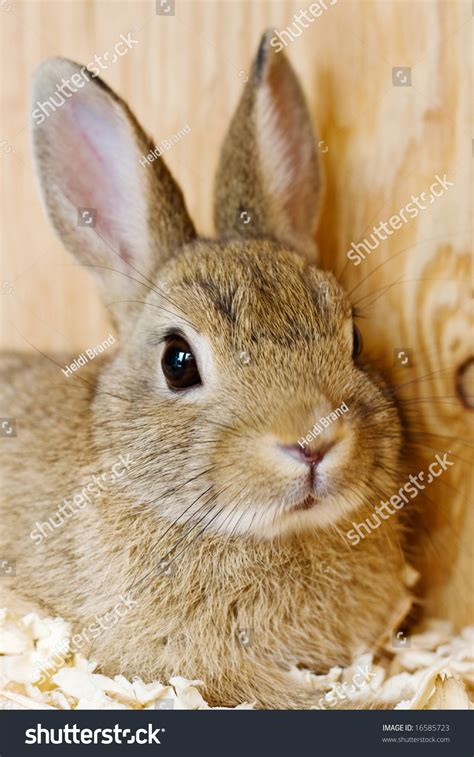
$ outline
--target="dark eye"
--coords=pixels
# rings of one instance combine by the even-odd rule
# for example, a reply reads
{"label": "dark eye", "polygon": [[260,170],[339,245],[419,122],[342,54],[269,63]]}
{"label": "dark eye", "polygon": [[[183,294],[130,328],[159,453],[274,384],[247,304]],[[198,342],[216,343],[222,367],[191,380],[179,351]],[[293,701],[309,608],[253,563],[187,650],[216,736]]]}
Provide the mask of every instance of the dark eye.
{"label": "dark eye", "polygon": [[201,380],[194,355],[185,339],[177,335],[171,335],[167,340],[161,363],[162,370],[169,387],[173,389],[185,389],[200,384]]}
{"label": "dark eye", "polygon": [[352,354],[354,359],[359,356],[362,351],[363,347],[363,340],[362,335],[358,327],[354,323],[353,328],[353,352]]}

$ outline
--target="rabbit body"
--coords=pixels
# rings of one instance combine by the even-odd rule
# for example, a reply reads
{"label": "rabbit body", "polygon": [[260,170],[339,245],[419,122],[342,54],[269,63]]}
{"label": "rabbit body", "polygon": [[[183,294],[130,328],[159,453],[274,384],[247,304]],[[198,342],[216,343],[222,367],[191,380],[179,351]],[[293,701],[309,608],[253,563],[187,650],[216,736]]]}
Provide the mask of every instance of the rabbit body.
{"label": "rabbit body", "polygon": [[[265,708],[316,707],[322,694],[300,684],[290,670],[297,665],[319,673],[350,662],[355,654],[374,649],[406,599],[401,525],[394,515],[355,546],[345,536],[353,521],[362,522],[382,494],[397,493],[402,432],[397,411],[380,378],[372,376],[353,356],[352,310],[348,298],[334,276],[313,266],[313,237],[320,182],[311,129],[300,87],[284,56],[271,52],[266,36],[224,146],[216,187],[217,240],[198,239],[180,193],[161,159],[144,170],[138,159],[151,145],[126,106],[101,82],[93,81],[34,131],[35,152],[46,206],[55,227],[72,253],[91,268],[114,315],[119,345],[66,378],[61,369],[72,358],[4,355],[2,414],[17,417],[18,435],[4,444],[0,550],[16,563],[15,590],[72,622],[80,651],[90,653],[105,674],[166,680],[175,674],[204,681],[203,693],[211,705],[232,706],[250,700]],[[170,339],[184,339],[201,381],[181,392],[172,388],[161,370]],[[77,69],[76,63],[57,60],[45,63],[37,76],[35,93],[44,98],[54,80]],[[272,169],[271,148],[283,123],[289,143],[279,169]],[[327,417],[343,403],[350,410],[300,446],[318,418]],[[96,229],[77,227],[77,207],[98,208]],[[298,447],[312,451],[311,482],[305,472],[310,468]],[[82,501],[74,509],[59,505],[82,493]],[[105,168],[90,158],[102,150]],[[124,172],[127,176],[127,198],[120,188]],[[172,372],[185,349],[174,354]],[[56,526],[44,526],[54,513]]]}

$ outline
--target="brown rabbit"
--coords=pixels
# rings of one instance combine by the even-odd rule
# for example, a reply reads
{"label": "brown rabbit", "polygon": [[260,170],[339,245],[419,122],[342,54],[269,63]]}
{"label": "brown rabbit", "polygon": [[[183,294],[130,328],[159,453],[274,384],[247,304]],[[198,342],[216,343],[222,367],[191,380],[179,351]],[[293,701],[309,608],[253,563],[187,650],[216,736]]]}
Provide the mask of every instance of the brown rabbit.
{"label": "brown rabbit", "polygon": [[[15,355],[3,357],[5,388],[0,415],[17,417],[19,435],[4,444],[1,554],[16,561],[15,590],[70,620],[104,673],[165,680],[174,675],[203,679],[210,704],[232,706],[246,700],[265,708],[316,707],[321,694],[294,682],[287,664],[297,664],[319,673],[349,662],[356,653],[374,648],[405,596],[400,519],[392,516],[355,547],[344,536],[352,520],[362,521],[381,497],[398,491],[401,428],[397,411],[382,382],[361,367],[350,301],[333,275],[316,268],[314,237],[321,182],[311,122],[300,86],[283,53],[275,53],[265,35],[224,145],[217,177],[215,215],[219,240],[198,239],[180,191],[161,158],[139,164],[154,147],[124,103],[101,80],[91,78],[33,129],[34,151],[46,209],[65,246],[95,275],[116,321],[118,348],[92,360],[70,377],[61,370],[73,358]],[[34,80],[34,101],[46,101],[59,81],[83,75],[79,66],[67,60],[50,59],[41,66]],[[78,207],[97,210],[95,227],[77,225]],[[57,507],[68,496],[78,504],[74,515],[63,504],[60,524]],[[121,617],[108,612],[125,601]],[[126,464],[112,481],[118,459]],[[57,527],[44,525],[54,515]]]}

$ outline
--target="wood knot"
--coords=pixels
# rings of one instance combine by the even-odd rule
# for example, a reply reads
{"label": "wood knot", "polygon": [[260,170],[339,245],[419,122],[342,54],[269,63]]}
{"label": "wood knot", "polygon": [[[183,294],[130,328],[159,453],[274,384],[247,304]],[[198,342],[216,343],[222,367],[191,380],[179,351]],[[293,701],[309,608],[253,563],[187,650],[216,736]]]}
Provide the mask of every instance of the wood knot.
{"label": "wood knot", "polygon": [[456,390],[464,406],[469,409],[474,409],[474,358],[468,358],[458,369],[456,375]]}

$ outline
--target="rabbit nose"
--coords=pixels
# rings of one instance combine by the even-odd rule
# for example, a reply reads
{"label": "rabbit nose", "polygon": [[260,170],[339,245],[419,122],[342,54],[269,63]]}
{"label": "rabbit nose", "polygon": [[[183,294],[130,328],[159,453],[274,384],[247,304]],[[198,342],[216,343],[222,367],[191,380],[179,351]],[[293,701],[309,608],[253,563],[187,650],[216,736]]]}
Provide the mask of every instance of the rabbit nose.
{"label": "rabbit nose", "polygon": [[303,447],[298,443],[294,444],[280,444],[279,447],[288,455],[301,462],[307,463],[309,466],[317,465],[321,462],[326,454],[334,445],[334,443],[329,443],[316,449],[313,449],[309,447]]}

